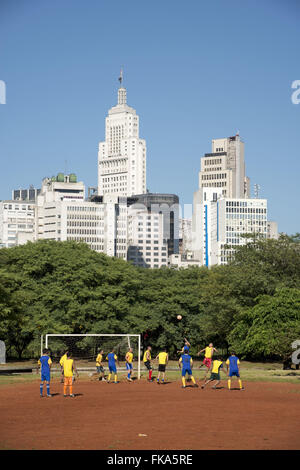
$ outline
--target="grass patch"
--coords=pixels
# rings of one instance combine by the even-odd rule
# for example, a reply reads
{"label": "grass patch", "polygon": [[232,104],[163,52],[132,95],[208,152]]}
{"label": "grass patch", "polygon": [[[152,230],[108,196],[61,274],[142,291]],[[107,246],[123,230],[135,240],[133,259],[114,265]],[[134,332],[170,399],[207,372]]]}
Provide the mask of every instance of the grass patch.
{"label": "grass patch", "polygon": [[[281,363],[255,363],[246,361],[241,363],[241,377],[243,381],[256,382],[254,381],[269,382],[284,382],[296,384],[300,384],[300,370],[283,370]],[[0,386],[24,383],[39,382],[41,375],[34,373],[15,373],[7,375],[0,375]],[[76,361],[77,368],[79,369],[80,378],[85,379],[90,379],[89,374],[96,371],[94,362],[82,361]],[[178,361],[170,361],[167,367],[166,378],[169,381],[181,380],[181,373],[178,367]],[[194,361],[194,367],[193,372],[196,380],[203,380],[206,373],[206,368],[199,369],[200,361]],[[57,381],[61,378],[59,364],[53,364],[53,371],[51,377],[53,381]],[[14,367],[19,367],[21,363],[10,363],[0,367],[0,370],[3,370]],[[121,381],[126,380],[127,374],[125,370],[119,370],[118,379]],[[148,379],[148,372],[142,369],[141,373],[142,379]],[[154,362],[153,376],[157,377],[157,364]],[[32,361],[25,364],[23,362],[21,366],[30,365],[36,366],[35,362]],[[134,366],[134,375],[137,376],[137,364],[135,361]],[[226,375],[221,372],[221,380],[227,380]],[[92,370],[84,371],[80,371],[81,366]],[[120,366],[124,369],[125,363],[120,361]],[[104,367],[107,375],[107,363]]]}

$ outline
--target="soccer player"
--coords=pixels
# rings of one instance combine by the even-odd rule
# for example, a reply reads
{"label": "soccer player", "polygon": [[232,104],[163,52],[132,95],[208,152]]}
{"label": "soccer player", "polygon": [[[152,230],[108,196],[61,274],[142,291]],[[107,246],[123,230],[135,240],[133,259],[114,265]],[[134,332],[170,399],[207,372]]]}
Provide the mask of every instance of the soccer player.
{"label": "soccer player", "polygon": [[216,382],[214,386],[211,388],[215,389],[218,387],[217,386],[220,382],[220,371],[222,370],[223,373],[227,375],[223,368],[223,362],[222,358],[218,359],[215,359],[212,364],[211,376],[210,377],[201,387],[202,389],[210,382]]}
{"label": "soccer player", "polygon": [[73,390],[73,375],[75,371],[77,377],[79,377],[78,371],[77,371],[74,360],[72,359],[72,355],[69,353],[67,358],[65,359],[63,363],[64,379],[64,397],[67,397],[67,391],[69,386],[69,393],[70,397],[74,397]]}
{"label": "soccer player", "polygon": [[239,359],[235,354],[233,351],[230,356],[227,360],[226,362],[228,377],[228,389],[231,390],[231,378],[235,375],[238,379],[240,390],[244,390],[240,376],[240,371],[239,367],[240,363]]}
{"label": "soccer player", "polygon": [[189,352],[184,352],[184,354],[180,357],[179,362],[179,368],[182,368],[182,374],[181,372],[182,378],[182,388],[186,388],[185,377],[187,373],[189,377],[190,377],[194,385],[194,387],[198,387],[192,374],[193,361],[191,356],[187,353]]}
{"label": "soccer player", "polygon": [[156,360],[158,360],[158,369],[157,384],[161,383],[160,382],[160,375],[162,372],[162,383],[164,383],[165,379],[165,374],[166,366],[168,362],[168,355],[166,347],[165,349],[156,356]]}
{"label": "soccer player", "polygon": [[48,349],[44,349],[43,352],[42,356],[39,358],[38,363],[37,374],[40,367],[41,369],[41,374],[40,393],[40,397],[43,397],[43,390],[44,384],[46,381],[47,397],[51,397],[50,390],[50,374],[52,362],[50,356],[50,352]]}
{"label": "soccer player", "polygon": [[132,365],[133,359],[133,349],[131,348],[130,347],[126,354],[125,358],[126,362],[126,368],[128,372],[127,376],[127,380],[132,382],[132,378],[131,377],[133,373],[133,363]]}
{"label": "soccer player", "polygon": [[107,383],[110,383],[110,379],[113,372],[114,374],[114,383],[117,383],[117,372],[116,363],[119,365],[118,359],[114,349],[114,347],[108,355],[107,354],[106,360],[108,360],[109,373]]}
{"label": "soccer player", "polygon": [[204,365],[207,369],[204,379],[205,380],[207,376],[209,371],[211,368],[212,360],[214,352],[218,352],[216,348],[213,347],[213,343],[210,343],[207,347],[201,350],[197,353],[198,357],[203,351],[205,353],[205,357],[204,358],[203,363],[200,367],[200,368]]}
{"label": "soccer player", "polygon": [[148,381],[153,381],[152,377],[152,373],[151,356],[151,346],[148,346],[145,352],[144,351],[143,361],[146,368],[148,369],[149,373],[148,377]]}
{"label": "soccer player", "polygon": [[177,351],[178,353],[183,354],[186,352],[189,353],[189,348],[190,350],[191,345],[187,339],[185,337],[184,339],[185,343],[181,350]]}
{"label": "soccer player", "polygon": [[[103,353],[104,353],[103,349],[99,349],[98,352],[98,354],[96,360],[96,366],[97,372],[99,376],[99,380],[105,381],[104,372],[104,368],[102,363]],[[102,380],[101,378],[102,376]]]}
{"label": "soccer player", "polygon": [[61,383],[64,383],[64,373],[63,364],[65,360],[66,358],[67,360],[68,354],[68,350],[66,350],[60,359],[59,363],[61,367]]}

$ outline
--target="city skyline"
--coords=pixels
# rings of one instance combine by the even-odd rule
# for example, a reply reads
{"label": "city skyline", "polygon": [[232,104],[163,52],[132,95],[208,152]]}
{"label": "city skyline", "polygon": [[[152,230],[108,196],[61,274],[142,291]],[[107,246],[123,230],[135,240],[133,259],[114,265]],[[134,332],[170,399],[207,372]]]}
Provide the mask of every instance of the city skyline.
{"label": "city skyline", "polygon": [[[297,175],[299,166],[297,140],[300,107],[291,102],[292,82],[298,78],[294,57],[296,49],[296,24],[291,11],[298,6],[293,2],[287,2],[285,7],[278,4],[273,9],[268,1],[261,9],[261,17],[257,17],[258,37],[255,42],[247,26],[243,39],[244,55],[234,35],[230,33],[224,45],[220,43],[221,20],[216,16],[214,34],[208,49],[199,49],[199,56],[192,58],[196,51],[195,45],[188,49],[194,38],[197,45],[213,24],[209,15],[212,7],[207,6],[202,10],[192,1],[192,10],[205,12],[206,24],[199,20],[205,32],[197,31],[198,22],[192,19],[191,11],[175,7],[171,23],[166,26],[172,44],[168,43],[162,28],[167,15],[167,8],[163,6],[154,37],[155,46],[163,38],[161,50],[149,44],[150,32],[148,26],[140,44],[134,43],[132,33],[124,39],[125,44],[134,46],[130,52],[123,53],[116,50],[117,38],[124,31],[120,20],[117,24],[122,28],[113,38],[113,47],[107,42],[107,52],[100,47],[104,68],[95,66],[94,59],[101,35],[97,36],[96,24],[91,19],[91,11],[100,13],[95,1],[89,13],[76,1],[71,15],[74,23],[86,28],[87,19],[91,20],[93,43],[89,37],[82,38],[80,60],[75,61],[74,30],[67,27],[70,37],[63,36],[63,22],[67,14],[67,7],[62,7],[57,27],[58,39],[50,38],[38,24],[30,31],[34,19],[38,14],[42,24],[51,27],[53,9],[49,6],[21,8],[22,16],[12,7],[2,14],[0,39],[5,39],[6,48],[1,53],[3,66],[0,77],[7,85],[7,103],[0,107],[0,122],[3,135],[0,146],[2,169],[0,180],[0,199],[9,199],[12,190],[20,187],[39,186],[42,177],[62,171],[74,172],[87,186],[97,186],[97,145],[105,136],[103,122],[106,110],[114,106],[120,66],[124,64],[124,85],[128,92],[128,104],[136,109],[141,119],[140,134],[147,142],[147,188],[152,192],[176,193],[181,205],[192,204],[193,193],[196,189],[201,156],[210,151],[211,140],[235,135],[238,130],[245,144],[245,158],[247,162],[247,173],[251,181],[251,198],[255,182],[261,186],[259,197],[268,198],[269,218],[278,222],[280,232],[295,233],[297,229]],[[181,12],[193,25],[190,33],[184,28],[187,38],[176,39],[176,27],[180,22],[179,16]],[[232,26],[244,10],[233,1],[232,20],[219,1],[218,6]],[[19,44],[13,37],[14,28],[21,28],[20,35],[25,34],[24,58]],[[132,6],[124,13],[127,20],[133,21],[137,18]],[[46,50],[44,58],[36,45],[36,40],[41,37]],[[275,42],[280,60],[269,57]],[[280,22],[284,23],[284,34],[273,35]],[[18,81],[17,74],[22,68],[31,72]],[[46,63],[50,53],[56,72]],[[63,37],[67,44],[59,51],[58,44]],[[236,46],[234,61],[229,46]],[[86,58],[82,52],[89,46],[90,55]],[[229,81],[228,72],[230,65],[234,72]],[[254,9],[249,8],[250,19],[254,19]],[[263,19],[268,33],[262,35]],[[146,51],[142,59],[137,57],[137,52]],[[153,13],[144,7],[150,18],[154,18]],[[181,66],[176,66],[176,51]],[[32,69],[24,66],[25,57]],[[85,17],[79,21],[79,15],[83,12]],[[110,7],[106,6],[106,11],[112,15]],[[236,26],[236,32],[241,33],[241,27]],[[13,64],[10,54],[17,58]],[[269,43],[268,34],[272,37],[273,43]],[[63,67],[63,62],[67,57],[67,66]],[[207,74],[197,74],[201,70]]]}

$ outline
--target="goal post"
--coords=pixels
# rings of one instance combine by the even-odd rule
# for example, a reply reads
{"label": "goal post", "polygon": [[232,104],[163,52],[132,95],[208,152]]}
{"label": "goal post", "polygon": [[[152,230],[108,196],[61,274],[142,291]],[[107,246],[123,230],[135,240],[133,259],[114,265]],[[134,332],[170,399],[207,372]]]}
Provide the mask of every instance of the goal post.
{"label": "goal post", "polygon": [[78,357],[88,359],[95,358],[96,352],[100,347],[108,354],[108,349],[115,348],[118,353],[124,355],[126,349],[132,347],[134,350],[134,355],[137,359],[137,378],[140,379],[141,375],[141,334],[100,334],[92,333],[90,334],[45,334],[45,347],[51,349],[52,345],[57,351],[61,351],[64,349],[74,349],[77,353]]}

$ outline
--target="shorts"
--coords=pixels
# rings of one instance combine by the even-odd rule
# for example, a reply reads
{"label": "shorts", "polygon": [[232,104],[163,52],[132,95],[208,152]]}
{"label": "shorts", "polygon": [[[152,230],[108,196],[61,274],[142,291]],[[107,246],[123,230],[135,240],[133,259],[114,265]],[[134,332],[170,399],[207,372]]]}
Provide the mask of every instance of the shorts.
{"label": "shorts", "polygon": [[111,373],[115,373],[116,375],[117,371],[116,366],[109,366],[109,372]]}
{"label": "shorts", "polygon": [[42,373],[41,376],[41,381],[45,381],[50,382],[50,373]]}
{"label": "shorts", "polygon": [[128,370],[132,370],[133,368],[133,367],[132,363],[127,363],[126,361],[126,369]]}
{"label": "shorts", "polygon": [[104,370],[103,366],[96,366],[97,372],[99,373],[103,373],[104,371]]}
{"label": "shorts", "polygon": [[64,377],[64,386],[72,386],[73,381],[73,377]]}
{"label": "shorts", "polygon": [[220,380],[220,373],[211,373],[210,381],[211,380]]}
{"label": "shorts", "polygon": [[191,376],[192,375],[192,371],[191,368],[185,368],[183,369],[182,370],[182,375],[183,377],[187,374]]}
{"label": "shorts", "polygon": [[152,370],[151,362],[149,361],[145,361],[144,363],[145,367],[149,370]]}
{"label": "shorts", "polygon": [[158,371],[161,372],[165,372],[166,368],[166,364],[159,364],[158,367]]}
{"label": "shorts", "polygon": [[239,372],[237,371],[229,371],[229,377],[235,376],[239,378],[240,376]]}
{"label": "shorts", "polygon": [[212,359],[210,358],[204,358],[203,363],[207,368],[210,368],[211,367]]}

